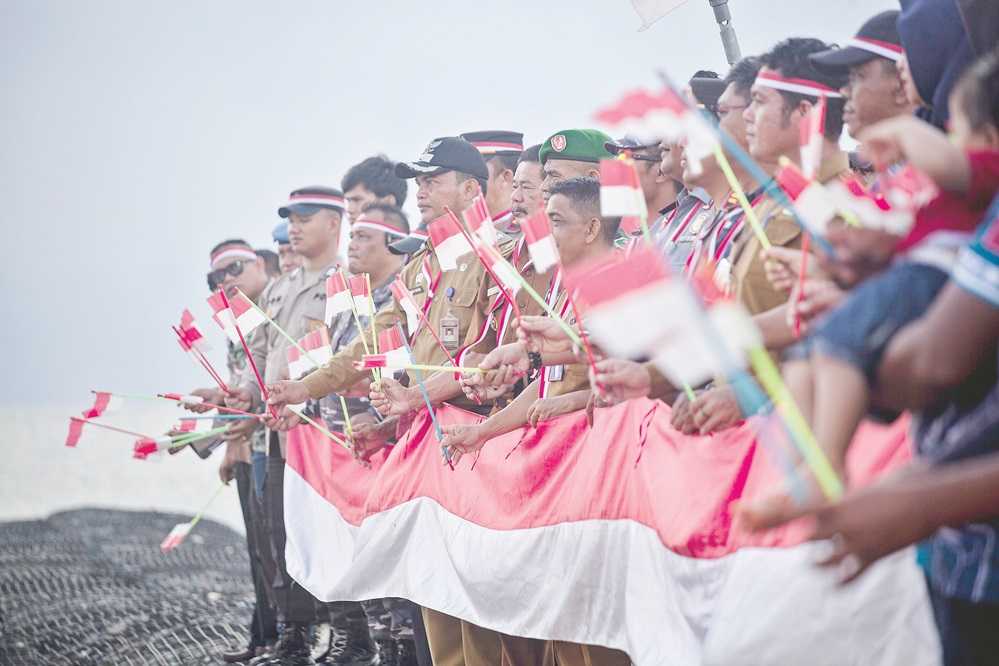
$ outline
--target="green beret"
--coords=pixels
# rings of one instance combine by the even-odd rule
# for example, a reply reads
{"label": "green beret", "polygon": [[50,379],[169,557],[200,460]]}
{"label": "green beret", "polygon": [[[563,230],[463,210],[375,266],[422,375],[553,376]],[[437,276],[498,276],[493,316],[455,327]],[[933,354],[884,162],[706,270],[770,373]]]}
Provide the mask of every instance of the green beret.
{"label": "green beret", "polygon": [[571,129],[557,132],[546,140],[540,149],[539,157],[542,165],[549,159],[557,159],[589,162],[596,163],[603,159],[610,159],[614,156],[605,148],[605,143],[612,141],[611,137],[597,129]]}

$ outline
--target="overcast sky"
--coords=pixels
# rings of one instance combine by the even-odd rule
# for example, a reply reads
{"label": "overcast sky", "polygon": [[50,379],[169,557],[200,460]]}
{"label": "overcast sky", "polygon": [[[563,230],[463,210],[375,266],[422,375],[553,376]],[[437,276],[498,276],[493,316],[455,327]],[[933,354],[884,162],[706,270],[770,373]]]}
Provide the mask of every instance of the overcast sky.
{"label": "overcast sky", "polygon": [[[683,80],[702,67],[725,72],[724,55],[707,0],[692,0],[644,33],[628,0],[388,1],[268,1],[0,0],[0,193],[7,258],[0,263],[0,283],[8,297],[3,335],[5,381],[0,384],[0,404],[78,401],[84,407],[91,387],[134,392],[176,391],[207,383],[173,341],[169,327],[186,305],[209,327],[205,279],[208,249],[219,240],[236,235],[268,248],[278,206],[290,190],[309,183],[338,184],[347,167],[379,151],[395,159],[414,159],[431,138],[479,129],[515,129],[535,144],[558,129],[590,125],[593,111],[633,87],[655,85],[657,68]],[[843,41],[870,15],[898,4],[892,0],[730,0],[744,54],[758,53],[790,34]]]}

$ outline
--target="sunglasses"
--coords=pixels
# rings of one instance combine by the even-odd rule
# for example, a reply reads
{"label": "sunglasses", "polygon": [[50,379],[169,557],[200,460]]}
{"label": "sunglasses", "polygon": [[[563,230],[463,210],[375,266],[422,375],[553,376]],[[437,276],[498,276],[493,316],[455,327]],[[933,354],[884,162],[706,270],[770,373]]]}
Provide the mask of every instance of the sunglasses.
{"label": "sunglasses", "polygon": [[207,281],[210,290],[215,292],[227,275],[234,277],[238,277],[243,272],[246,260],[237,260],[232,263],[222,268],[211,271],[207,275]]}

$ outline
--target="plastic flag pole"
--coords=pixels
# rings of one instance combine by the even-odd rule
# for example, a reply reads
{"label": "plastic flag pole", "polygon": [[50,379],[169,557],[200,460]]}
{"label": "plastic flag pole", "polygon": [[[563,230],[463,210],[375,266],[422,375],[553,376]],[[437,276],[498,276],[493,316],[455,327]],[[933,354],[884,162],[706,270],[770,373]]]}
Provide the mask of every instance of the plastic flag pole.
{"label": "plastic flag pole", "polygon": [[760,244],[766,250],[771,249],[772,245],[765,232],[742,187],[720,145],[716,144],[714,150],[716,160],[744,212],[745,216]]}
{"label": "plastic flag pole", "polygon": [[[265,404],[268,402],[269,395],[264,382],[246,342],[240,327],[236,318],[232,312],[230,303],[223,289],[218,291],[222,299],[225,308],[228,309],[232,318],[234,327],[238,335],[241,344],[243,348],[261,391],[261,395]],[[273,417],[277,418],[276,410],[269,408]]]}

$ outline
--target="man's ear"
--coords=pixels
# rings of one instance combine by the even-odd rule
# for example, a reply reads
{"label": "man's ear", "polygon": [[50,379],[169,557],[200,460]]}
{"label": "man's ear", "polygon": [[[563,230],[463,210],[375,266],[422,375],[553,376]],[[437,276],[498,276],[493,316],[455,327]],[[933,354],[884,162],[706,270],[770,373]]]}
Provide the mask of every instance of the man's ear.
{"label": "man's ear", "polygon": [[588,223],[585,235],[585,242],[588,244],[592,243],[599,239],[602,233],[603,222],[601,218],[597,217],[592,217]]}
{"label": "man's ear", "polygon": [[474,178],[470,178],[461,183],[463,197],[467,200],[470,201],[476,197],[481,191],[481,187],[478,181]]}
{"label": "man's ear", "polygon": [[814,107],[813,103],[806,100],[801,100],[797,106],[796,110],[800,112],[803,118],[811,112]]}

